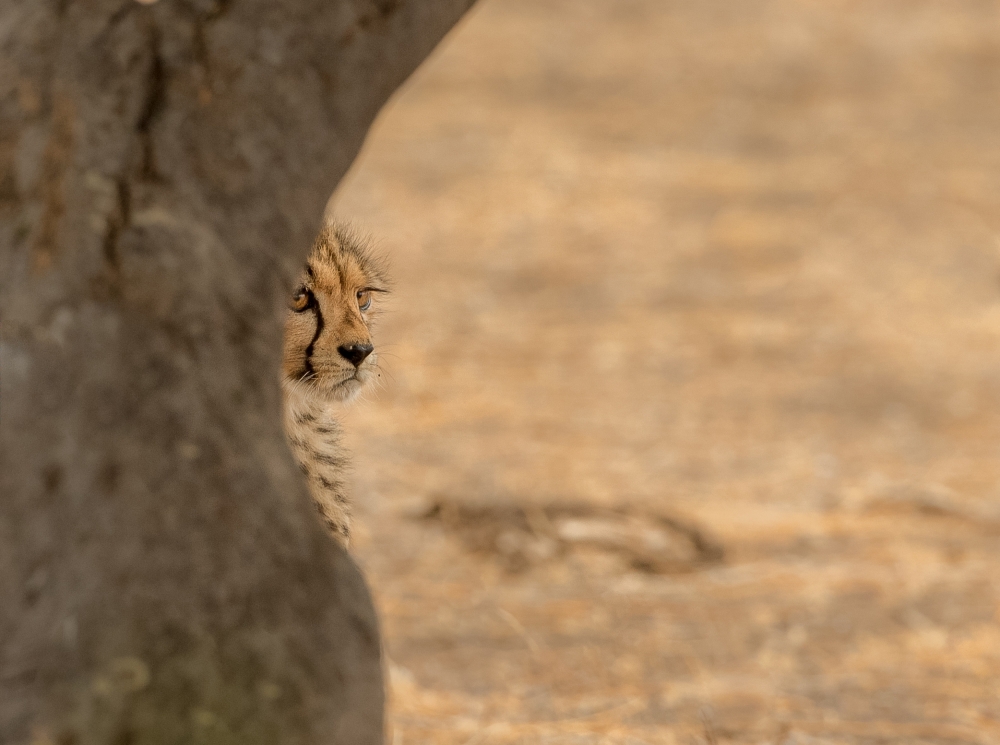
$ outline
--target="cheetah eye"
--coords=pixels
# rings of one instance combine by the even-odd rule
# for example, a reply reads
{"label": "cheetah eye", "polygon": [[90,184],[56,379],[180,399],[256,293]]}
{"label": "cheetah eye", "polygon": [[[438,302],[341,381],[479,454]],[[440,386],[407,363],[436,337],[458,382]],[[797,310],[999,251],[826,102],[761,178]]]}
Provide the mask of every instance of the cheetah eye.
{"label": "cheetah eye", "polygon": [[371,305],[372,299],[370,290],[362,290],[357,293],[357,297],[359,308],[362,312],[368,310]]}
{"label": "cheetah eye", "polygon": [[302,312],[311,307],[314,303],[314,297],[312,292],[304,286],[297,289],[291,298],[290,309],[296,312]]}

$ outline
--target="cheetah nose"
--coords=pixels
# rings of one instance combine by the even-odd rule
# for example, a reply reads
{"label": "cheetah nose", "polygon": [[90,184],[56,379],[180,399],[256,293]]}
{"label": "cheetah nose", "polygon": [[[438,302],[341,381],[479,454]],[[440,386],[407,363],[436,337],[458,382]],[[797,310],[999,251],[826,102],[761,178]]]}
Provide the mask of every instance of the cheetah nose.
{"label": "cheetah nose", "polygon": [[337,347],[340,355],[349,361],[356,367],[360,366],[363,361],[370,355],[373,350],[373,345],[369,343],[361,344],[345,345]]}

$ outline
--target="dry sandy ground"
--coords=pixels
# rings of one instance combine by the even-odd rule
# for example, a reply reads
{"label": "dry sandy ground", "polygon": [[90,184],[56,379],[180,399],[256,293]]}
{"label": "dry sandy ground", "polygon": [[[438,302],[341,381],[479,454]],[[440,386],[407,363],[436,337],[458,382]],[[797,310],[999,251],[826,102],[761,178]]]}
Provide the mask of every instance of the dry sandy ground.
{"label": "dry sandy ground", "polygon": [[[348,417],[363,508],[356,549],[380,605],[392,667],[394,744],[621,743],[1000,743],[1000,9],[988,0],[703,0],[485,0],[387,109],[336,202],[337,211],[372,232],[393,260],[397,287],[380,334],[385,387]],[[463,536],[463,523],[413,517],[435,499],[462,504],[518,505],[537,517],[550,505],[628,506],[694,523],[724,548],[724,559],[665,569],[637,568],[624,553],[571,546],[513,566],[504,555],[504,530]]]}

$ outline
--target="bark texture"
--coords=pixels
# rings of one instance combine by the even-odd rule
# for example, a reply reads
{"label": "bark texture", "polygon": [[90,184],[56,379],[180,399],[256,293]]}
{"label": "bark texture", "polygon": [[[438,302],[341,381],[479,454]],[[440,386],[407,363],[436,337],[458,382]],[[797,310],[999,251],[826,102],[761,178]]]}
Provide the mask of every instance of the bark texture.
{"label": "bark texture", "polygon": [[378,628],[366,587],[353,562],[324,534],[282,437],[278,378],[282,308],[289,287],[317,227],[325,201],[352,160],[378,108],[468,7],[472,0],[165,0],[147,6],[126,0],[4,0],[0,13],[0,743],[377,743],[382,737],[383,701]]}

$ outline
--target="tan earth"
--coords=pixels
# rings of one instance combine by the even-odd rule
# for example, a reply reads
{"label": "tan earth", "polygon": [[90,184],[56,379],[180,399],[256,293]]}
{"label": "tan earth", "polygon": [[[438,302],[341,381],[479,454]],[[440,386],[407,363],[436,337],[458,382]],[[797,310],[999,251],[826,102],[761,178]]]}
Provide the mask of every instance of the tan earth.
{"label": "tan earth", "polygon": [[[391,721],[394,745],[536,743],[1000,743],[1000,23],[997,3],[980,0],[746,0],[484,0],[385,111],[335,202],[337,211],[373,234],[393,261],[397,287],[380,334],[385,387],[348,416],[361,511],[355,549],[382,612],[392,680]],[[661,514],[722,545],[724,557],[686,563],[683,544],[673,564],[645,565],[629,554]],[[565,504],[596,510],[590,523],[551,527]],[[628,529],[600,523],[620,507],[646,515]],[[590,542],[555,539],[589,530],[618,537]],[[417,517],[438,501],[446,505],[434,519]]]}

